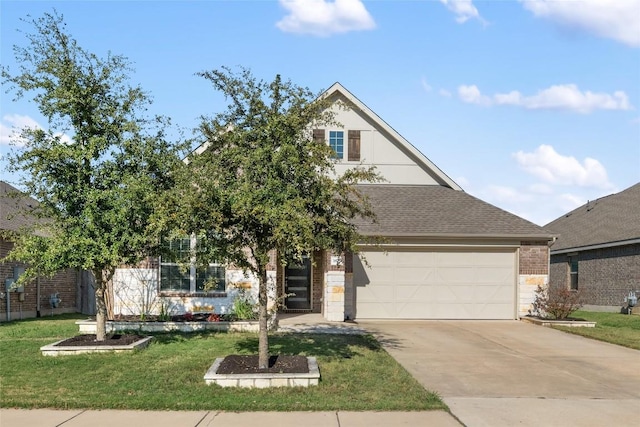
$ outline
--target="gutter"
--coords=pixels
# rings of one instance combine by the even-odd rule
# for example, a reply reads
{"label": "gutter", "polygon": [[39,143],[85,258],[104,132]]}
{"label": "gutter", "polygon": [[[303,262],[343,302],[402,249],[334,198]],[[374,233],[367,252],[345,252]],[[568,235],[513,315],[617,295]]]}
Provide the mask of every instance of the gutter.
{"label": "gutter", "polygon": [[498,239],[521,240],[540,240],[555,241],[557,237],[556,235],[548,234],[501,234],[485,233],[481,234],[475,233],[462,233],[458,234],[450,233],[386,233],[363,233],[362,236],[367,237],[406,238],[412,238],[423,239],[427,238],[448,239],[490,239],[494,240]]}

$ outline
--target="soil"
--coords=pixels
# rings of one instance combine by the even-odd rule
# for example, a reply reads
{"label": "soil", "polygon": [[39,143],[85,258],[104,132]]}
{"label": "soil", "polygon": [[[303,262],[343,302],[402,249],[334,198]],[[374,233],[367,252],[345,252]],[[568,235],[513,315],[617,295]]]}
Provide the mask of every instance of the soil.
{"label": "soil", "polygon": [[130,345],[146,337],[132,334],[116,334],[108,335],[104,341],[96,341],[96,334],[84,334],[82,335],[78,335],[56,344],[56,346],[115,346]]}
{"label": "soil", "polygon": [[229,355],[224,358],[217,370],[216,374],[241,374],[264,373],[309,373],[308,361],[307,357],[296,355],[278,355],[270,356],[269,361],[269,366],[266,370],[258,368],[258,355]]}

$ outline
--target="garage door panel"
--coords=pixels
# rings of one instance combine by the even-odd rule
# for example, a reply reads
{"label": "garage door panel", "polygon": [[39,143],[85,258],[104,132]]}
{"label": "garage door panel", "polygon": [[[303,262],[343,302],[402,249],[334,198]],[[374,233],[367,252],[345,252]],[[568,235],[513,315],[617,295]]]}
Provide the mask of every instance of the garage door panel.
{"label": "garage door panel", "polygon": [[433,299],[433,294],[428,286],[412,285],[407,285],[403,286],[396,286],[396,289],[395,297],[397,301],[409,301],[415,299],[421,301],[428,301]]}
{"label": "garage door panel", "polygon": [[[441,319],[512,319],[515,315],[516,281],[515,250],[471,250],[445,249],[428,251],[409,250],[382,252],[373,251],[364,253],[372,268],[365,268],[369,282],[356,288],[356,318]],[[354,270],[354,283],[365,283],[357,278]]]}

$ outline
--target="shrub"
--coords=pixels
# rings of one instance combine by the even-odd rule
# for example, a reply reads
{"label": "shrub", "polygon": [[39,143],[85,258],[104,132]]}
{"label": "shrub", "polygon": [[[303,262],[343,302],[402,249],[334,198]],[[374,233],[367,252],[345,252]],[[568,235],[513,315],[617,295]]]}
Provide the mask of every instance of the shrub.
{"label": "shrub", "polygon": [[233,314],[237,317],[238,320],[256,320],[258,316],[257,306],[243,288],[238,293],[238,294],[234,300],[232,310]]}
{"label": "shrub", "polygon": [[550,285],[548,289],[538,285],[535,294],[535,298],[532,309],[529,310],[530,314],[544,318],[561,320],[566,319],[574,312],[583,306],[583,296],[581,292],[564,288],[555,288]]}

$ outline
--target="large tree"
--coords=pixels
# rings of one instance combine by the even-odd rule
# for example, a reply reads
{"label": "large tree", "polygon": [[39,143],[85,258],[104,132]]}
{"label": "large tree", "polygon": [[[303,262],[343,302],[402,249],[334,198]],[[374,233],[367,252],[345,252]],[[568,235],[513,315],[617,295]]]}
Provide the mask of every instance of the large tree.
{"label": "large tree", "polygon": [[23,281],[40,274],[52,274],[61,268],[76,268],[90,271],[94,275],[97,317],[97,341],[106,338],[106,290],[116,268],[121,265],[137,263],[157,249],[148,222],[160,194],[172,185],[171,170],[181,159],[164,136],[167,119],[143,116],[151,100],[140,88],[129,84],[129,64],[125,57],[110,54],[102,58],[82,48],[68,33],[62,16],[55,12],[36,19],[30,17],[24,21],[32,27],[25,47],[13,46],[18,69],[16,73],[6,67],[1,68],[3,83],[19,97],[30,95],[48,121],[48,129],[26,128],[19,133],[24,146],[15,150],[9,158],[12,169],[21,173],[23,189],[40,202],[35,213],[44,220],[38,223],[38,232],[26,232],[14,237],[15,245],[8,258],[29,263]]}
{"label": "large tree", "polygon": [[356,216],[373,217],[372,210],[366,199],[357,190],[354,184],[380,180],[375,170],[356,167],[340,176],[336,176],[334,153],[328,145],[313,139],[313,128],[336,124],[330,100],[276,76],[271,82],[256,79],[248,69],[234,70],[223,69],[199,73],[230,101],[225,110],[211,118],[203,118],[199,131],[202,145],[185,163],[180,183],[164,206],[167,210],[158,216],[159,229],[174,229],[184,234],[199,236],[199,258],[230,263],[252,273],[259,281],[258,299],[259,309],[259,368],[268,366],[267,302],[267,267],[270,261],[270,252],[275,249],[283,262],[299,259],[317,250],[330,250],[340,253],[355,250],[360,237],[352,221]]}

